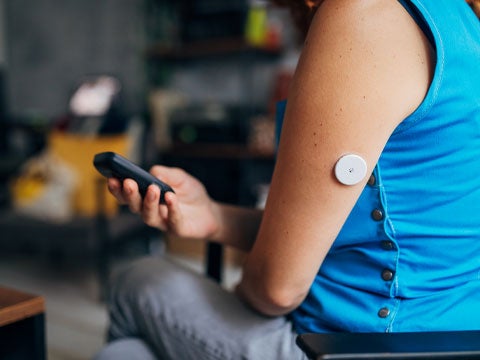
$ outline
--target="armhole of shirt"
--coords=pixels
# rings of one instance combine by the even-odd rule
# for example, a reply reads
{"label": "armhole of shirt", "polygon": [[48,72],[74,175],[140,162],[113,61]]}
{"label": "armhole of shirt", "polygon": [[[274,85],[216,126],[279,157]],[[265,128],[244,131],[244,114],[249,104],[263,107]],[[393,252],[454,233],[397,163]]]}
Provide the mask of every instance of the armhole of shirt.
{"label": "armhole of shirt", "polygon": [[[400,133],[410,128],[424,117],[432,106],[437,96],[443,74],[443,64],[444,60],[443,55],[443,49],[442,40],[439,36],[438,32],[432,19],[430,17],[430,24],[423,13],[419,9],[420,4],[415,4],[410,0],[398,0],[416,23],[425,35],[433,48],[435,53],[435,68],[432,80],[426,95],[420,105],[409,116],[408,115],[393,133]],[[432,26],[436,32],[435,36],[432,30]],[[428,12],[426,16],[429,16]]]}
{"label": "armhole of shirt", "polygon": [[433,48],[436,49],[436,46],[435,42],[434,37],[430,28],[424,17],[420,12],[417,7],[416,7],[408,0],[398,0],[399,2],[406,10],[412,17],[417,24],[428,39]]}

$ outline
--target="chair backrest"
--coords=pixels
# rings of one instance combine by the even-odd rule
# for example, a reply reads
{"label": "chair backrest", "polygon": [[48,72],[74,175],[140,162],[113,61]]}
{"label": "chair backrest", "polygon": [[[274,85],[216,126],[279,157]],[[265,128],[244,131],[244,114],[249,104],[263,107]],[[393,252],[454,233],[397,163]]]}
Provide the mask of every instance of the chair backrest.
{"label": "chair backrest", "polygon": [[297,344],[306,354],[311,359],[388,359],[480,359],[480,331],[449,331],[447,332],[420,332],[398,333],[335,333],[319,334],[305,333],[297,337]]}

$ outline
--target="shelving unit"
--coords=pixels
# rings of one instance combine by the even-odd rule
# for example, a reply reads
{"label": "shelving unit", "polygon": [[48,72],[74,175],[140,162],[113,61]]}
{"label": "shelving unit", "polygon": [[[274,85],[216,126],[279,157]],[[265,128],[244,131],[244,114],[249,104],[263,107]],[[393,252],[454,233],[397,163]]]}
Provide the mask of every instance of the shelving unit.
{"label": "shelving unit", "polygon": [[247,43],[244,38],[224,38],[198,42],[185,45],[177,46],[168,46],[160,44],[150,46],[147,50],[147,57],[152,60],[172,61],[191,60],[202,58],[227,56],[250,55],[269,57],[278,57],[282,52],[281,48],[258,47]]}
{"label": "shelving unit", "polygon": [[[181,17],[176,11],[186,3],[163,2],[163,8],[158,8],[159,2],[155,0],[149,0],[149,10],[154,18],[156,16],[167,19],[160,25],[163,31],[170,31],[175,40],[171,41],[162,33],[157,32],[156,23],[151,19],[147,21],[152,30],[151,42],[145,50],[146,64],[151,85],[166,88],[170,87],[171,73],[181,71],[191,66],[219,64],[229,64],[237,71],[241,69],[241,81],[247,100],[244,106],[250,109],[246,113],[254,114],[257,110],[252,104],[252,91],[255,87],[255,79],[250,70],[254,66],[260,64],[274,67],[284,51],[280,46],[255,46],[245,40],[244,29],[238,34],[232,36],[232,29],[214,37],[191,40],[182,39],[182,29],[174,22]],[[246,143],[216,141],[212,143],[198,141],[193,143],[174,142],[170,147],[159,154],[159,160],[164,164],[183,168],[201,180],[212,197],[219,201],[249,206],[254,205],[256,201],[253,187],[260,183],[268,183],[273,170],[274,158],[273,152],[266,152],[253,149]],[[207,250],[207,274],[216,279],[221,280],[222,247],[211,243]],[[220,6],[224,10],[230,6],[238,10],[242,0],[227,2],[203,0],[190,6],[198,8],[203,6],[202,11],[207,12],[208,6]],[[268,104],[264,104],[264,113],[268,113]],[[244,0],[245,12],[247,11],[248,2]]]}

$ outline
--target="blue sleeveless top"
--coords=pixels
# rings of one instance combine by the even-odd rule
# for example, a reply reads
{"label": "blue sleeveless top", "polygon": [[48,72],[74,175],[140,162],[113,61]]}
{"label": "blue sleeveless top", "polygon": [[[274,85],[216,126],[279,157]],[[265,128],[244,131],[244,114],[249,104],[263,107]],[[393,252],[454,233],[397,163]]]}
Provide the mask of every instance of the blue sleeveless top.
{"label": "blue sleeveless top", "polygon": [[[369,181],[322,265],[306,299],[290,316],[297,332],[330,332],[334,331],[367,332],[480,329],[480,22],[463,0],[413,0],[402,2],[430,39],[436,51],[436,65],[433,79],[427,95],[418,109],[400,124],[390,138]],[[282,103],[278,113],[281,119],[285,104]]]}

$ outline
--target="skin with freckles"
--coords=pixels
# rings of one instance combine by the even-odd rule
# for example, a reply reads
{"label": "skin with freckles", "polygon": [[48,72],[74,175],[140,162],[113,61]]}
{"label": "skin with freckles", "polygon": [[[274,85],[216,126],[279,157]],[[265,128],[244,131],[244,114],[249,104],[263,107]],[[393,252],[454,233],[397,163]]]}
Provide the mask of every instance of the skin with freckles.
{"label": "skin with freckles", "polygon": [[110,190],[120,203],[126,204],[148,224],[166,232],[169,236],[217,242],[243,250],[247,253],[243,269],[243,276],[236,290],[237,294],[254,309],[265,315],[280,315],[288,313],[303,301],[322,262],[364,187],[369,176],[356,185],[346,186],[337,181],[333,170],[338,159],[348,153],[359,154],[367,163],[367,174],[371,173],[387,141],[397,125],[417,108],[424,98],[432,78],[434,60],[429,42],[411,17],[397,1],[373,0],[326,0],[312,3],[297,2],[298,7],[294,7],[308,27],[308,32],[290,90],[278,154],[265,211],[219,203],[210,197],[202,184],[182,169],[154,166],[150,172],[170,185],[176,191],[165,195],[166,205],[158,205],[159,191],[154,185],[150,187],[144,200],[140,197],[136,183],[128,179],[121,184],[116,179],[109,179],[108,184]]}

